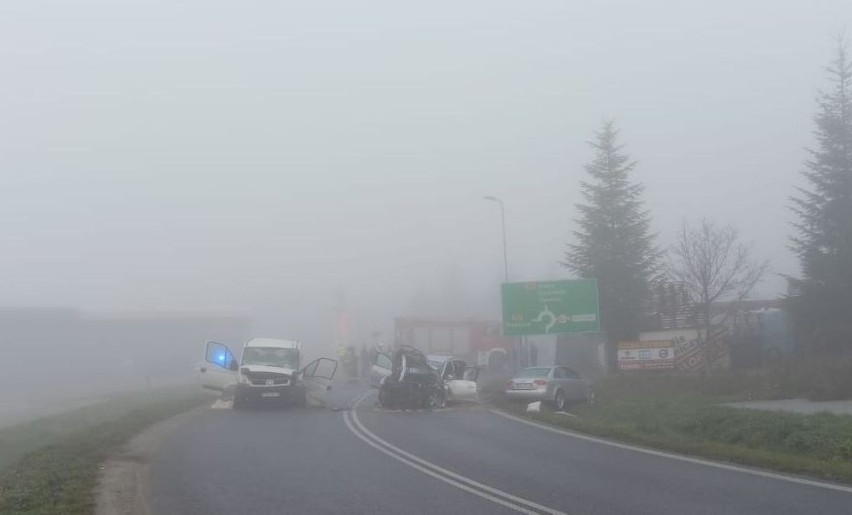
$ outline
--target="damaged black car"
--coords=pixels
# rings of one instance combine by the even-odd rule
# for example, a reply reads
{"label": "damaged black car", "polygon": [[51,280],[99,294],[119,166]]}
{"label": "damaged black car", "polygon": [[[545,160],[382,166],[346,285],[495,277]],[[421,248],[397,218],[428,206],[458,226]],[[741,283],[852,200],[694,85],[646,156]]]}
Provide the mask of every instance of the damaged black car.
{"label": "damaged black car", "polygon": [[437,371],[430,366],[424,354],[418,350],[411,347],[402,347],[393,354],[391,373],[383,379],[379,388],[378,399],[380,406],[387,409],[432,409],[442,407],[446,399],[446,392],[445,387]]}

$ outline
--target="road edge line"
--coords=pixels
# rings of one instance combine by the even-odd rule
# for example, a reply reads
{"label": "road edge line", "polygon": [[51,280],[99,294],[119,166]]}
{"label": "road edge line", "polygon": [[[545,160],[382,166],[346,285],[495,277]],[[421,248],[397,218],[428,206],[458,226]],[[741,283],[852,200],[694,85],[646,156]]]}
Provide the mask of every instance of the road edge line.
{"label": "road edge line", "polygon": [[410,467],[435,479],[439,480],[464,491],[480,497],[513,510],[530,515],[537,515],[535,512],[481,491],[433,471],[400,456],[372,441],[367,437],[361,434],[352,424],[348,416],[344,415],[344,421],[346,425],[353,434],[367,444],[386,455]]}
{"label": "road edge line", "polygon": [[489,409],[491,413],[512,420],[558,434],[595,443],[669,459],[717,468],[730,471],[734,471],[759,477],[780,480],[820,488],[828,489],[852,494],[852,487],[849,486],[756,469],[684,455],[627,444],[592,436],[530,420],[496,409]]}
{"label": "road edge line", "polygon": [[364,441],[386,454],[420,471],[437,478],[465,491],[469,492],[496,503],[513,509],[522,513],[534,514],[545,513],[552,515],[566,515],[566,513],[511,494],[502,490],[489,486],[467,477],[449,470],[403,450],[386,441],[365,427],[357,415],[357,408],[372,392],[368,392],[353,401],[351,410],[344,413],[344,421],[353,433]]}

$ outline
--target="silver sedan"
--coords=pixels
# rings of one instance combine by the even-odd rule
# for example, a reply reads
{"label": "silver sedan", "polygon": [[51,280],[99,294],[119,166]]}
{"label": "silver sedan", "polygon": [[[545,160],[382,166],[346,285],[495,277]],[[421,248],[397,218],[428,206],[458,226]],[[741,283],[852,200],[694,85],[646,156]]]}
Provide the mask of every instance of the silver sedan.
{"label": "silver sedan", "polygon": [[592,403],[594,399],[594,392],[590,383],[583,378],[571,368],[559,366],[548,366],[546,367],[531,367],[523,370],[510,380],[505,391],[506,396],[511,399],[530,401],[542,401],[550,403],[557,411],[564,409],[568,402],[585,402]]}

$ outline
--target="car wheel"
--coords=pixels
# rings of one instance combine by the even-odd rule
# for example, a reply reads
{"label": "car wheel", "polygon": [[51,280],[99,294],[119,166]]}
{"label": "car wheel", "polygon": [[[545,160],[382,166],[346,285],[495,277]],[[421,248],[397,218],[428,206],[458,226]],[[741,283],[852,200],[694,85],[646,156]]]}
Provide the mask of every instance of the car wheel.
{"label": "car wheel", "polygon": [[594,404],[595,400],[595,393],[593,387],[589,384],[586,388],[585,395],[585,400],[587,404],[592,405]]}
{"label": "car wheel", "polygon": [[565,404],[565,399],[563,391],[560,389],[556,391],[553,403],[553,406],[556,411],[560,411],[564,410]]}
{"label": "car wheel", "polygon": [[379,404],[382,408],[389,409],[394,409],[395,407],[392,402],[388,393],[385,388],[380,387],[378,394],[378,400]]}
{"label": "car wheel", "polygon": [[425,404],[423,407],[426,409],[435,409],[442,408],[446,401],[446,396],[444,392],[440,389],[436,387],[428,394],[425,400]]}

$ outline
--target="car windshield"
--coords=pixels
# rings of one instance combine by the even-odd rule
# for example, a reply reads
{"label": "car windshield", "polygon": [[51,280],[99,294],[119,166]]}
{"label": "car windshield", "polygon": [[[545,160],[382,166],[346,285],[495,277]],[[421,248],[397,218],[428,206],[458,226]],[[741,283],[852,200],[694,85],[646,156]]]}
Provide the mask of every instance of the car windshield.
{"label": "car windshield", "polygon": [[279,367],[293,369],[299,368],[299,349],[294,349],[267,347],[248,347],[244,350],[242,362],[243,365],[262,365]]}
{"label": "car windshield", "polygon": [[524,378],[528,378],[547,377],[551,369],[546,367],[535,367],[529,368],[523,370],[517,374],[517,377]]}
{"label": "car windshield", "polygon": [[446,361],[451,358],[449,356],[441,355],[427,355],[426,358],[428,365],[437,370],[441,369]]}
{"label": "car windshield", "polygon": [[416,363],[409,365],[406,369],[406,373],[408,374],[425,375],[434,374],[435,370],[433,368],[425,366],[421,363]]}
{"label": "car windshield", "polygon": [[405,373],[409,378],[418,377],[424,377],[434,375],[436,371],[426,357],[418,353],[405,353]]}

